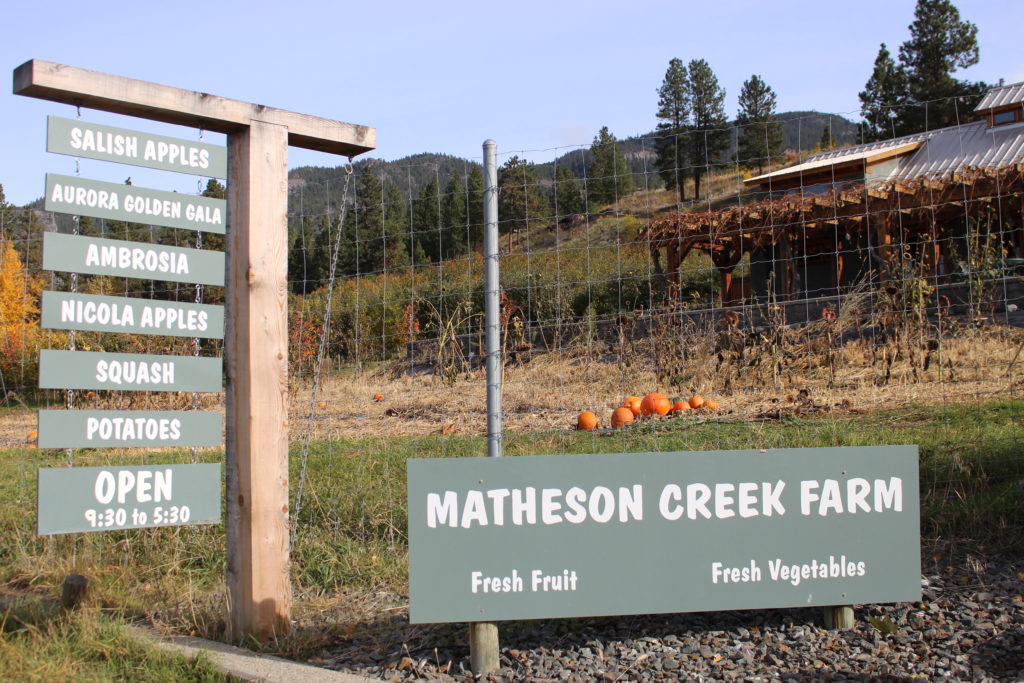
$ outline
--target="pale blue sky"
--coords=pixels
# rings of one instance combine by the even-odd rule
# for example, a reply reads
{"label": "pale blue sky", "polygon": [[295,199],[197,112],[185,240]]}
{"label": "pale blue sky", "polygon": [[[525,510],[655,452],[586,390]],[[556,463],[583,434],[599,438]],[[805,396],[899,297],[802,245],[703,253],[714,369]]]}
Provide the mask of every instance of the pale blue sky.
{"label": "pale blue sky", "polygon": [[[880,42],[886,42],[895,54],[913,17],[914,0],[868,0],[846,3],[789,0],[696,2],[686,0],[447,2],[332,2],[315,0],[175,3],[52,0],[4,4],[0,64],[8,75],[23,61],[36,58],[376,127],[379,149],[369,155],[390,160],[426,150],[479,159],[483,140],[494,137],[502,155],[519,152],[538,162],[590,141],[603,124],[620,138],[650,131],[656,123],[656,92],[670,58],[706,58],[727,91],[727,113],[734,115],[740,85],[755,72],[777,91],[779,111],[815,109],[857,117],[857,94],[868,77]],[[75,118],[74,108],[12,95],[8,84],[0,98],[0,181],[10,202],[25,203],[41,196],[45,172],[74,173],[73,159],[45,153],[45,117],[49,114]],[[962,16],[978,25],[982,62],[962,75],[973,80],[1024,81],[1019,28],[1024,24],[1024,3],[1017,0],[957,0]],[[131,175],[137,185],[194,192],[196,179],[83,159],[82,176],[118,182]],[[83,110],[82,119],[196,139],[197,131]],[[290,165],[338,165],[343,159],[292,149]]]}

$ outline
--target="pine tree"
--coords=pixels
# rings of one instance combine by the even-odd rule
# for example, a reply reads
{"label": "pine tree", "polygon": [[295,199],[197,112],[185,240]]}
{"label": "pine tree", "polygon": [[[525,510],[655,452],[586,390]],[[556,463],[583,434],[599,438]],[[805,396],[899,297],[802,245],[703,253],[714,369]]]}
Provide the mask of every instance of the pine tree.
{"label": "pine tree", "polygon": [[700,185],[702,176],[708,172],[728,148],[729,138],[728,122],[724,110],[725,90],[719,86],[717,78],[705,60],[691,60],[688,69],[688,80],[690,87],[690,93],[692,130],[688,142],[689,156],[692,166],[692,173],[694,178],[695,198],[701,199]]}
{"label": "pine tree", "polygon": [[744,82],[738,99],[739,107],[737,123],[741,130],[738,141],[738,153],[741,164],[756,162],[759,174],[763,173],[765,163],[778,153],[783,139],[782,125],[775,117],[776,93],[756,74]]}
{"label": "pine tree", "polygon": [[816,150],[820,152],[825,152],[833,150],[836,146],[836,142],[833,136],[831,126],[828,125],[823,128],[822,136],[816,146]]}
{"label": "pine tree", "polygon": [[312,217],[304,216],[301,220],[299,228],[295,233],[289,253],[287,268],[287,275],[291,291],[296,294],[306,295],[315,289],[314,281],[319,279],[319,274],[312,272],[310,255],[312,255],[314,236]]}
{"label": "pine tree", "polygon": [[555,212],[557,216],[563,216],[583,213],[586,209],[581,189],[578,180],[568,167],[562,166],[557,169],[555,176],[555,189],[554,193],[555,203]]}
{"label": "pine tree", "polygon": [[[227,191],[226,187],[216,179],[212,178],[207,181],[206,186],[201,194],[204,197],[219,199],[226,199]],[[220,251],[226,250],[226,235],[215,234],[211,233],[204,233],[201,237],[203,248]]]}
{"label": "pine tree", "polygon": [[200,196],[220,199],[226,199],[226,187],[214,178],[209,179],[205,188]]}
{"label": "pine tree", "polygon": [[[903,67],[896,64],[887,48],[883,42],[876,57],[872,74],[859,95],[864,121],[863,136],[865,143],[895,137],[897,125],[902,128],[899,118],[906,104],[907,92],[907,75]],[[903,134],[902,130],[897,134]]]}
{"label": "pine tree", "polygon": [[592,161],[588,170],[587,193],[588,210],[596,210],[601,206],[616,202],[633,192],[634,187],[631,170],[618,146],[616,138],[605,125],[595,137],[590,149]]}
{"label": "pine tree", "polygon": [[[329,215],[325,214],[320,216],[314,229],[311,242],[307,244],[306,266],[307,270],[309,291],[314,291],[326,284],[329,277],[331,260],[336,239],[336,230],[340,227],[338,219],[332,220]],[[356,247],[354,241],[340,240],[336,274],[354,274],[356,270]]]}
{"label": "pine tree", "polygon": [[690,115],[690,106],[689,79],[686,67],[679,58],[671,59],[662,84],[658,90],[659,100],[656,149],[659,172],[667,188],[675,191],[680,202],[685,201],[685,190],[684,185],[687,173],[687,157],[686,136]]}
{"label": "pine tree", "polygon": [[468,207],[467,202],[467,193],[461,177],[453,175],[446,184],[442,200],[441,215],[442,228],[441,237],[441,250],[443,258],[450,259],[464,252],[466,246],[468,225],[467,220]]}
{"label": "pine tree", "polygon": [[[436,173],[421,190],[413,208],[413,237],[420,246],[428,259],[435,262],[441,259],[440,249],[441,245],[440,234],[441,224],[440,201],[440,188]],[[417,258],[417,265],[421,264]]]}
{"label": "pine tree", "polygon": [[503,234],[511,232],[517,232],[526,228],[530,220],[538,219],[547,215],[547,197],[540,187],[533,164],[514,155],[499,169],[498,178],[499,232]]}
{"label": "pine tree", "polygon": [[911,108],[906,112],[904,128],[913,131],[938,128],[953,125],[964,120],[964,114],[971,111],[976,103],[961,104],[959,111],[954,98],[964,95],[979,96],[984,89],[984,84],[961,81],[952,76],[953,71],[975,65],[979,60],[976,24],[961,20],[959,12],[950,0],[918,0],[915,10],[915,20],[909,27],[911,38],[900,46],[900,60],[908,74],[908,94],[913,101],[928,105]]}
{"label": "pine tree", "polygon": [[469,246],[475,247],[483,242],[483,230],[484,182],[481,168],[477,165],[473,165],[467,177],[466,187],[467,195],[467,217],[469,228]]}
{"label": "pine tree", "polygon": [[897,66],[883,43],[876,59],[872,74],[860,96],[865,122],[865,138],[871,140],[900,136],[953,125],[965,120],[987,87],[986,83],[957,80],[953,75],[954,71],[970,67],[979,61],[977,27],[971,22],[962,20],[959,12],[950,0],[918,0],[915,7],[914,20],[909,27],[910,38],[900,46]]}
{"label": "pine tree", "polygon": [[352,221],[355,227],[354,236],[358,243],[358,254],[355,262],[358,273],[363,274],[382,271],[385,263],[385,236],[382,179],[379,172],[373,166],[367,166],[357,179],[354,211],[350,211],[346,217],[346,221]]}
{"label": "pine tree", "polygon": [[386,237],[385,258],[384,269],[391,270],[409,267],[411,260],[409,219],[406,201],[399,188],[395,183],[389,182],[386,187],[383,205],[385,233]]}

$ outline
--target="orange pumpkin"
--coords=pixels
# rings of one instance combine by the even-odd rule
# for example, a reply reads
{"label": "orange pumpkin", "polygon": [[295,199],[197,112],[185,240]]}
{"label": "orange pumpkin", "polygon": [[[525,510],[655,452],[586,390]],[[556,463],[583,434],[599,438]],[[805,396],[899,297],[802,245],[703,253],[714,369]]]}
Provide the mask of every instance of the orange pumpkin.
{"label": "orange pumpkin", "polygon": [[688,402],[684,400],[677,400],[673,405],[669,413],[677,415],[684,413],[690,410],[690,407]]}
{"label": "orange pumpkin", "polygon": [[641,414],[642,398],[634,396],[629,396],[624,401],[623,406],[630,410],[635,418]]}
{"label": "orange pumpkin", "polygon": [[720,406],[718,402],[714,400],[708,399],[710,400],[706,400],[703,407],[709,411],[713,411],[718,410]]}
{"label": "orange pumpkin", "polygon": [[579,414],[577,421],[577,430],[590,431],[597,427],[598,421],[597,417],[592,411],[584,411]]}
{"label": "orange pumpkin", "polygon": [[30,440],[36,439],[38,436],[38,432],[36,431],[32,431],[27,435],[27,439]]}
{"label": "orange pumpkin", "polygon": [[373,399],[375,402],[382,402],[384,399],[383,395],[379,393],[375,393],[377,394],[374,394]]}
{"label": "orange pumpkin", "polygon": [[621,428],[631,423],[634,419],[634,414],[630,408],[624,406],[615,409],[612,413],[610,423],[613,428]]}
{"label": "orange pumpkin", "polygon": [[659,415],[664,415],[668,413],[672,406],[671,401],[663,394],[655,392],[651,393],[644,397],[641,404],[641,411],[644,416]]}
{"label": "orange pumpkin", "polygon": [[323,401],[319,401],[317,405],[321,408],[325,408],[327,405],[327,403]]}
{"label": "orange pumpkin", "polygon": [[692,409],[698,409],[702,407],[705,402],[704,398],[699,395],[695,395],[690,397],[689,404]]}

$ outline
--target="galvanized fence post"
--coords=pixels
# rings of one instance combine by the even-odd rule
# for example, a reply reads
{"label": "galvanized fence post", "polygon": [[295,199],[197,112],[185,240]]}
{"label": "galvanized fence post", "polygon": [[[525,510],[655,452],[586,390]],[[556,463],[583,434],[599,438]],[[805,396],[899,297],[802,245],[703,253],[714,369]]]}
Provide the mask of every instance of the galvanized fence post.
{"label": "galvanized fence post", "polygon": [[[497,148],[496,141],[488,140],[483,143],[484,159],[484,243],[485,345],[487,396],[487,431],[488,457],[498,457],[502,456],[501,359],[498,225]],[[477,676],[484,675],[499,668],[499,642],[497,625],[493,623],[477,622],[470,624],[470,656],[472,673]]]}
{"label": "galvanized fence post", "polygon": [[497,146],[495,141],[487,140],[484,144],[484,172],[485,178],[484,201],[485,339],[487,395],[487,423],[488,457],[501,457],[503,447],[501,389],[502,378],[501,365],[499,255],[498,239]]}

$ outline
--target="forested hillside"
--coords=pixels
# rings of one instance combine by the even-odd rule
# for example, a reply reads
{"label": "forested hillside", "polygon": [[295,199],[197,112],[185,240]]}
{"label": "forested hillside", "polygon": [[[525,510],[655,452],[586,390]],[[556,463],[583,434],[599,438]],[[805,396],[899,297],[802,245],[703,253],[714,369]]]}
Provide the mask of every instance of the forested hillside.
{"label": "forested hillside", "polygon": [[[354,173],[359,175],[371,167],[377,171],[385,184],[394,184],[406,198],[417,197],[432,179],[442,186],[452,177],[466,178],[473,167],[480,168],[479,162],[444,154],[422,153],[391,161],[367,158],[354,162]],[[778,113],[777,118],[782,125],[782,150],[810,153],[820,146],[823,132],[831,127],[835,146],[848,146],[857,143],[858,125],[842,116],[812,111]],[[300,167],[290,171],[290,214],[295,215],[320,215],[339,200],[345,173],[343,166],[333,167]],[[617,141],[617,145],[633,175],[635,188],[657,189],[664,184],[658,174],[656,151],[658,132],[652,131]],[[587,171],[593,164],[593,155],[589,147],[581,147],[562,154],[551,161],[532,165],[534,174],[542,186],[551,186],[558,169],[568,169],[579,180],[592,174]],[[727,164],[737,156],[737,136],[733,133],[728,151],[720,162]]]}

